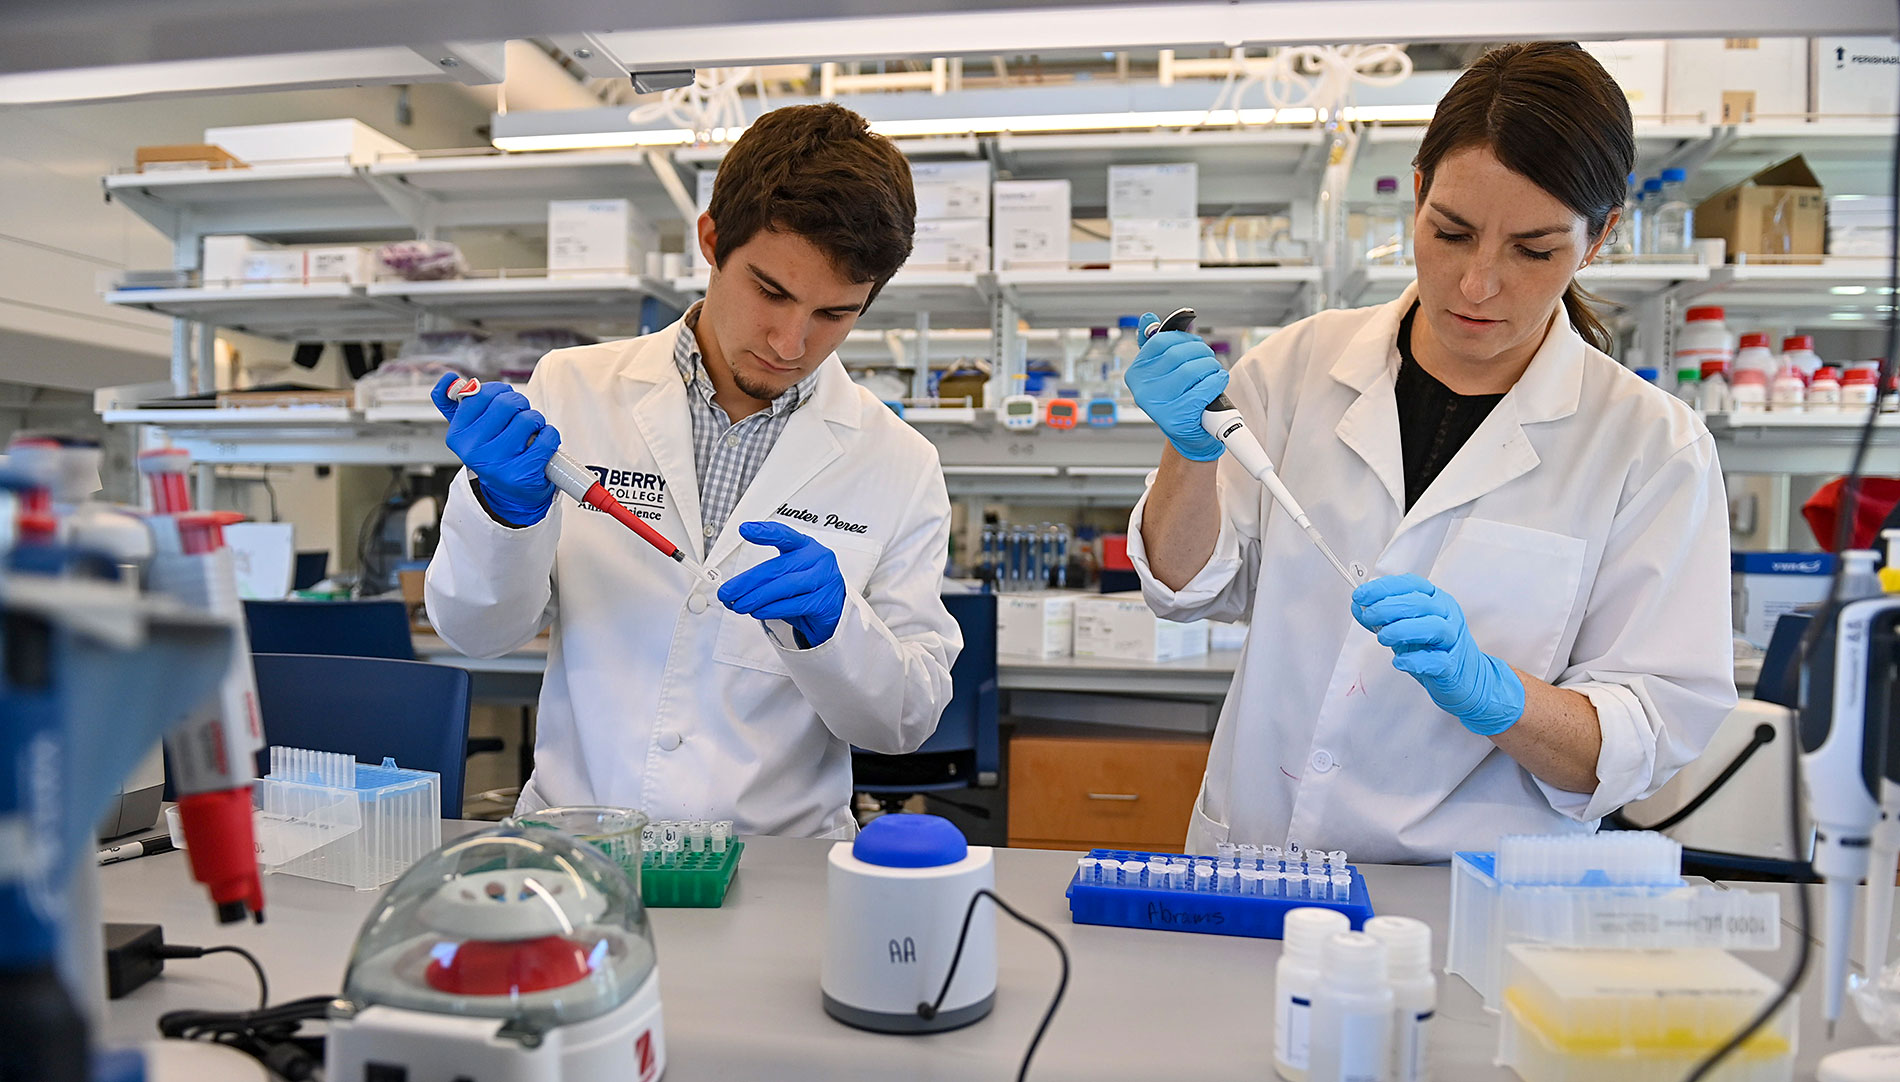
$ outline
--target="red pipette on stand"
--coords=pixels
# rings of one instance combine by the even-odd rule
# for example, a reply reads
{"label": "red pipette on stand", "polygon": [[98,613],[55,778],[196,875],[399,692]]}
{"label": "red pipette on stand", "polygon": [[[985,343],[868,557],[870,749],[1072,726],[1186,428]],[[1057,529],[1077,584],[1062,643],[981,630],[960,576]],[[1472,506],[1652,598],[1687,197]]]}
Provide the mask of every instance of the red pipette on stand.
{"label": "red pipette on stand", "polygon": [[[560,490],[579,502],[607,514],[623,524],[653,547],[692,572],[697,577],[711,584],[713,577],[681,549],[622,504],[596,480],[591,471],[563,451],[557,450],[546,465],[546,476]],[[480,381],[474,377],[465,377],[452,384],[446,393],[451,400],[458,401],[480,390]]]}

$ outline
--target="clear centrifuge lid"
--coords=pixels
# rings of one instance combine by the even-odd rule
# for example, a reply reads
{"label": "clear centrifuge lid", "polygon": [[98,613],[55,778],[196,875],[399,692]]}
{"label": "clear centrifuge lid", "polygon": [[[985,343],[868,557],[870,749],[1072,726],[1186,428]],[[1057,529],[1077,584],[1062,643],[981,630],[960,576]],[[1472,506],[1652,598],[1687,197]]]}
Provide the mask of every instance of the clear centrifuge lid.
{"label": "clear centrifuge lid", "polygon": [[655,968],[656,958],[647,916],[636,886],[619,866],[589,846],[547,830],[498,825],[450,842],[417,862],[389,888],[360,931],[344,982],[344,998],[354,1010],[380,1005],[444,1014],[501,1018],[538,1030],[601,1016],[634,996]]}

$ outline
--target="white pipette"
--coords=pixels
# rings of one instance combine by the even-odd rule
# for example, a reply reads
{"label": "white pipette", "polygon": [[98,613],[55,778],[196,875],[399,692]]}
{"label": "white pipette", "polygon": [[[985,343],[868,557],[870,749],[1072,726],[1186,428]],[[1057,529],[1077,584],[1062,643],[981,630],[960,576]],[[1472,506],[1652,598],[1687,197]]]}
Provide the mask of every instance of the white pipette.
{"label": "white pipette", "polygon": [[[1350,569],[1337,556],[1280,478],[1272,461],[1242,419],[1238,410],[1223,392],[1207,406],[1202,416],[1203,429],[1221,441],[1243,469],[1265,486],[1279,506],[1290,515],[1351,589],[1365,582],[1364,571],[1357,565]],[[1182,307],[1149,328],[1144,340],[1161,331],[1189,330],[1196,315],[1194,308]]]}

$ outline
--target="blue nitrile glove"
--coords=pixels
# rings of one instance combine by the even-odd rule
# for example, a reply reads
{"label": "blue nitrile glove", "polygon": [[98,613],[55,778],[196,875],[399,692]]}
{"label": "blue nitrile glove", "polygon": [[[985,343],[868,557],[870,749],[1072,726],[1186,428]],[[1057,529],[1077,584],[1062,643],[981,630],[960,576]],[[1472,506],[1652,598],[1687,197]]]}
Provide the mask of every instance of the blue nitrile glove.
{"label": "blue nitrile glove", "polygon": [[1402,574],[1377,578],[1358,587],[1352,594],[1354,618],[1394,652],[1393,667],[1414,677],[1440,708],[1460,719],[1466,728],[1479,735],[1492,736],[1508,729],[1522,717],[1526,702],[1523,682],[1509,665],[1479,650],[1470,633],[1460,606],[1452,597],[1418,575]]}
{"label": "blue nitrile glove", "polygon": [[[1163,331],[1146,340],[1123,377],[1137,405],[1158,425],[1181,456],[1196,461],[1214,461],[1224,452],[1224,445],[1202,427],[1202,415],[1208,404],[1224,391],[1229,378],[1209,346],[1199,337],[1186,331]],[[1141,316],[1140,333],[1160,320],[1150,312]]]}
{"label": "blue nitrile glove", "polygon": [[560,445],[560,433],[518,392],[502,384],[483,384],[475,394],[455,402],[446,393],[459,376],[451,372],[442,376],[432,391],[433,402],[449,423],[446,444],[479,480],[479,493],[490,514],[511,526],[527,526],[541,521],[550,508],[557,489],[546,475],[547,464]]}
{"label": "blue nitrile glove", "polygon": [[845,601],[846,585],[834,554],[824,544],[782,523],[763,521],[742,522],[739,534],[751,543],[779,548],[780,554],[730,579],[718,589],[718,599],[734,612],[764,620],[784,620],[792,626],[808,648],[821,645],[835,633]]}

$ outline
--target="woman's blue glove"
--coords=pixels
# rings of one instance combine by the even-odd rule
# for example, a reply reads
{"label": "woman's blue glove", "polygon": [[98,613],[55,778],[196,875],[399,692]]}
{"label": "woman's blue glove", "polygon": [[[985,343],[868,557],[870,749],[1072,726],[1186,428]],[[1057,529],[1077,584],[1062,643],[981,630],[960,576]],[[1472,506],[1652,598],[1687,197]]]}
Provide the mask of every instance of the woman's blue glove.
{"label": "woman's blue glove", "polygon": [[450,372],[442,376],[432,391],[433,402],[449,423],[446,444],[479,480],[479,493],[490,514],[508,525],[520,527],[540,522],[550,508],[557,489],[546,475],[546,466],[560,445],[560,435],[522,394],[502,384],[485,384],[474,394],[457,401],[450,399],[446,391],[460,377]]}
{"label": "woman's blue glove", "polygon": [[[1200,337],[1186,331],[1163,331],[1146,340],[1123,377],[1136,403],[1159,427],[1181,456],[1196,461],[1214,461],[1224,452],[1223,444],[1203,428],[1201,417],[1207,406],[1226,389],[1229,377],[1210,348]],[[1141,316],[1140,333],[1159,321],[1153,313]]]}
{"label": "woman's blue glove", "polygon": [[1419,575],[1403,574],[1379,578],[1359,586],[1352,594],[1354,618],[1394,652],[1393,667],[1414,677],[1440,708],[1457,717],[1470,731],[1487,737],[1501,733],[1520,720],[1525,708],[1525,691],[1521,679],[1507,664],[1479,650],[1469,632],[1462,610],[1453,598]]}
{"label": "woman's blue glove", "polygon": [[824,545],[798,530],[777,522],[753,521],[740,524],[740,535],[751,543],[776,547],[781,553],[730,579],[718,589],[718,599],[734,612],[764,620],[778,619],[789,622],[808,648],[821,645],[833,635],[841,618],[847,588],[834,554]]}

